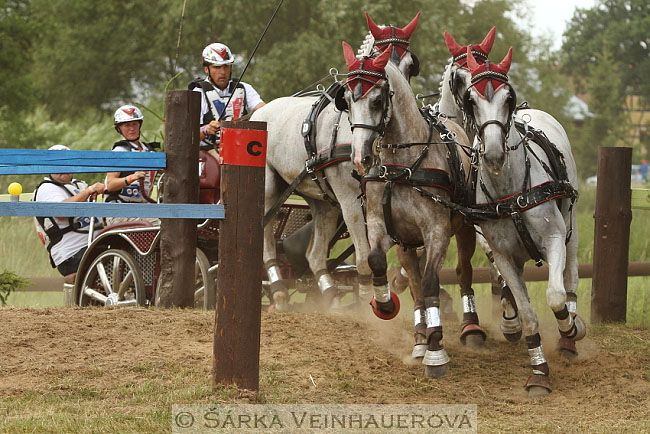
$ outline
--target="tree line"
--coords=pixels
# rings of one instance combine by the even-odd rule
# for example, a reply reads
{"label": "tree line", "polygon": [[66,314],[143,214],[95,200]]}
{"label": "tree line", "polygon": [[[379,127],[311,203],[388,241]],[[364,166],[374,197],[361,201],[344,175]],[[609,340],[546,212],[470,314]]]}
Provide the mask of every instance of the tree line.
{"label": "tree line", "polygon": [[[358,47],[367,32],[363,11],[367,11],[377,23],[403,27],[420,11],[422,15],[410,45],[421,61],[421,75],[412,82],[415,93],[435,93],[449,57],[442,34],[447,29],[460,44],[479,43],[493,25],[498,32],[491,58],[500,61],[511,44],[514,48],[513,80],[520,99],[553,114],[568,129],[583,177],[595,173],[597,145],[612,145],[621,124],[625,94],[648,95],[647,72],[650,68],[648,52],[649,5],[643,0],[600,0],[592,10],[578,10],[569,25],[561,52],[552,52],[550,41],[534,40],[528,30],[532,21],[527,3],[501,0],[463,1],[412,0],[398,3],[391,0],[285,0],[243,78],[254,85],[266,101],[295,93],[327,75],[330,68],[346,71],[340,46],[343,40]],[[194,0],[107,2],[96,0],[0,0],[0,147],[43,147],[69,140],[85,149],[107,149],[116,138],[111,133],[111,112],[124,102],[135,102],[150,109],[144,131],[151,136],[160,135],[164,89],[185,89],[189,81],[204,74],[199,59],[204,46],[215,41],[226,43],[237,56],[232,73],[238,77],[279,0],[201,2]],[[575,125],[566,109],[569,99],[575,92],[587,96],[593,116]]]}

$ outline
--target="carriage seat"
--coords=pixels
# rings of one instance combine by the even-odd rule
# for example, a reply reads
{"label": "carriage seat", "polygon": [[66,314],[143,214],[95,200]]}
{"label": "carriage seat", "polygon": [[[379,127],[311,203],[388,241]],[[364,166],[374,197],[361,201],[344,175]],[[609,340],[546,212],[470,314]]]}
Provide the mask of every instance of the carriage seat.
{"label": "carriage seat", "polygon": [[98,236],[108,231],[119,229],[129,229],[142,228],[155,227],[151,222],[144,220],[135,220],[133,221],[127,221],[118,223],[108,226],[104,227],[97,235]]}
{"label": "carriage seat", "polygon": [[205,150],[199,150],[199,162],[200,166],[199,181],[200,187],[199,204],[215,204],[219,202],[220,196],[220,165],[216,158]]}

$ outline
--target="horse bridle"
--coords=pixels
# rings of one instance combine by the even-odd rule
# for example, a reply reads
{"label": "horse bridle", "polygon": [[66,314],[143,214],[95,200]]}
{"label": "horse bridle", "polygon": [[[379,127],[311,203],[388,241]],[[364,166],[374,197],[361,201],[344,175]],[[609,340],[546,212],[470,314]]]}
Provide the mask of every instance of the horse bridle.
{"label": "horse bridle", "polygon": [[[378,86],[381,92],[382,110],[382,115],[380,123],[376,125],[372,125],[363,123],[351,123],[350,125],[352,132],[356,128],[368,129],[376,132],[379,136],[383,136],[387,125],[390,120],[389,114],[388,114],[392,93],[389,89],[388,81],[385,75],[377,72],[358,69],[348,73],[348,81],[350,81],[350,77],[354,76],[354,79],[368,82]],[[382,79],[384,83],[377,84],[377,81],[370,80],[362,76],[367,75]],[[351,91],[352,95],[353,101],[360,99],[361,95],[356,94],[356,91]]]}
{"label": "horse bridle", "polygon": [[[489,125],[498,125],[502,131],[504,138],[504,142],[505,151],[508,151],[507,142],[512,125],[516,108],[516,93],[514,89],[508,81],[508,76],[489,69],[472,77],[471,84],[469,88],[465,91],[461,107],[464,114],[470,123],[472,127],[476,132],[476,136],[481,144],[481,151],[484,151],[483,133],[485,128]],[[470,92],[471,88],[484,79],[489,79],[498,81],[504,84],[510,92],[508,120],[505,124],[499,120],[493,119],[487,121],[480,125],[477,125],[470,97]]]}

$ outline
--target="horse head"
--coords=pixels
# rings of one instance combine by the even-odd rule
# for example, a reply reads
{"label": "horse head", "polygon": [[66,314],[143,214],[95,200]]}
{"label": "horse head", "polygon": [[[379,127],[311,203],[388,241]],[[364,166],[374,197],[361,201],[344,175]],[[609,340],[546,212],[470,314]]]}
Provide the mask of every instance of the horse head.
{"label": "horse head", "polygon": [[385,72],[385,68],[389,61],[392,51],[391,45],[376,58],[368,57],[359,60],[355,57],[351,46],[343,41],[343,51],[348,70],[347,79],[344,84],[344,102],[349,110],[349,119],[353,135],[352,144],[352,156],[354,164],[360,174],[364,174],[372,164],[374,155],[373,144],[375,140],[383,134],[389,119],[390,97],[388,84]]}
{"label": "horse head", "polygon": [[389,45],[392,46],[390,54],[390,59],[400,70],[409,81],[411,77],[419,75],[419,68],[420,66],[418,57],[410,51],[410,39],[412,34],[416,28],[420,16],[420,12],[403,28],[396,27],[392,25],[384,26],[377,25],[367,13],[365,13],[368,27],[374,41],[375,54],[383,53]]}
{"label": "horse head", "polygon": [[461,46],[446,30],[444,34],[445,41],[449,52],[452,58],[443,78],[443,92],[446,85],[452,94],[458,110],[462,110],[462,98],[466,91],[470,86],[471,74],[467,65],[467,50],[470,49],[472,54],[478,63],[485,63],[488,59],[490,53],[495,39],[496,32],[496,28],[492,27],[480,44]]}
{"label": "horse head", "polygon": [[475,58],[468,47],[467,52],[467,64],[471,73],[471,80],[470,85],[463,98],[463,107],[469,121],[475,130],[476,138],[480,144],[480,153],[488,168],[495,174],[499,172],[505,163],[508,149],[508,139],[516,104],[516,93],[508,81],[508,72],[510,68],[512,59],[512,46],[506,56],[499,64],[492,64],[488,61],[480,64]]}

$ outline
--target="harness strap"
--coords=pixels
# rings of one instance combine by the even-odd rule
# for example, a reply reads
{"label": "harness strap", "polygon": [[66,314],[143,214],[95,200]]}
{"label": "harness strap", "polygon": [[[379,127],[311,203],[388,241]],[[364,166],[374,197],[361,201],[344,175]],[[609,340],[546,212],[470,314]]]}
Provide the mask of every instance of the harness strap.
{"label": "harness strap", "polygon": [[519,212],[512,212],[511,217],[520,237],[520,238],[529,254],[532,259],[534,260],[537,267],[541,267],[544,259],[531,236],[523,220],[523,218]]}
{"label": "harness strap", "polygon": [[389,181],[384,183],[384,192],[382,198],[382,203],[385,225],[387,232],[393,242],[399,245],[405,249],[421,247],[423,243],[412,244],[403,242],[399,237],[393,223],[392,212],[392,191],[394,183],[395,182]]}
{"label": "harness strap", "polygon": [[263,222],[264,228],[277,213],[288,198],[292,194],[308,173],[307,167],[301,171],[301,172],[287,188],[280,194],[271,208],[266,212],[264,216]]}

